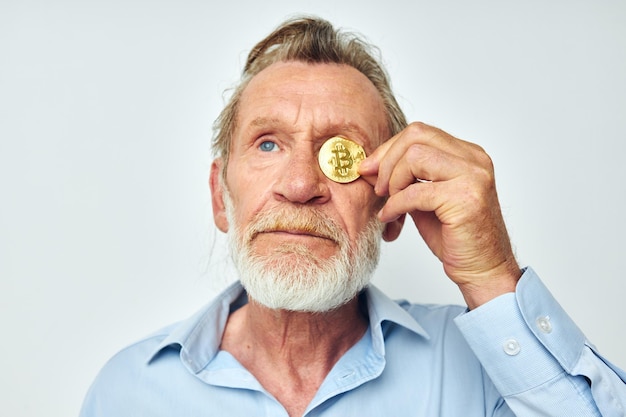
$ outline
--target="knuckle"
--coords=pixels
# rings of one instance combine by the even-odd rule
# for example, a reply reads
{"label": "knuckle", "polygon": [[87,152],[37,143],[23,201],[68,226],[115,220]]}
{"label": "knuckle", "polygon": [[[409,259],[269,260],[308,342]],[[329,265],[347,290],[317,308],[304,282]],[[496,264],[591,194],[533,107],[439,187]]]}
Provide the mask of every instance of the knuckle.
{"label": "knuckle", "polygon": [[412,122],[406,128],[408,132],[409,133],[413,135],[421,135],[426,131],[427,127],[426,123],[420,122]]}
{"label": "knuckle", "polygon": [[412,145],[408,147],[406,151],[405,156],[408,162],[412,163],[419,162],[423,157],[423,146],[419,144],[412,144]]}
{"label": "knuckle", "polygon": [[471,142],[471,146],[473,149],[473,153],[475,156],[477,162],[481,165],[493,171],[493,160],[489,155],[484,148],[477,144]]}

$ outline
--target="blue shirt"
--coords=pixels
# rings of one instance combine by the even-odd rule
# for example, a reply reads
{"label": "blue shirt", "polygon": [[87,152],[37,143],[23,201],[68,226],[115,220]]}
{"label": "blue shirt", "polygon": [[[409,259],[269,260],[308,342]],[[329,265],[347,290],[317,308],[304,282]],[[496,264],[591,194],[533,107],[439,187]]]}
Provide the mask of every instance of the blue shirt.
{"label": "blue shirt", "polygon": [[[421,305],[392,301],[373,286],[364,291],[370,321],[368,331],[333,367],[305,412],[305,416],[395,416],[455,417],[492,416],[612,416],[626,416],[626,374],[600,357],[530,268],[524,272],[515,293],[505,294],[472,311],[460,306]],[[170,416],[190,417],[201,416],[287,416],[286,411],[233,356],[219,348],[228,314],[248,302],[240,283],[231,286],[205,308],[187,320],[167,328],[122,350],[105,365],[87,394],[81,413],[81,417]]]}

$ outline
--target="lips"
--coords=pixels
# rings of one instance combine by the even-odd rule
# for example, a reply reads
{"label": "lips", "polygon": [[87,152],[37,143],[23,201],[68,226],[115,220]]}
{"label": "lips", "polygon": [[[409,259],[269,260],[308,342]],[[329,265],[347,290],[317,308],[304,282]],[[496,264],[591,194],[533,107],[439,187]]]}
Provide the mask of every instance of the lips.
{"label": "lips", "polygon": [[298,229],[290,228],[270,228],[263,230],[259,230],[252,234],[251,239],[252,240],[260,234],[269,233],[283,233],[288,235],[299,236],[305,236],[324,239],[330,240],[335,242],[334,237],[327,234],[322,233],[318,230],[315,230],[311,228],[296,228]]}

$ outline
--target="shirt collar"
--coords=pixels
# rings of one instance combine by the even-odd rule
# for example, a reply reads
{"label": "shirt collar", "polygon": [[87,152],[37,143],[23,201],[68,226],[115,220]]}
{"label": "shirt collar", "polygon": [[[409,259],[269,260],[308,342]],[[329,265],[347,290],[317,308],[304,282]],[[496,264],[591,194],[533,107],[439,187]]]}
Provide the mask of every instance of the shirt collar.
{"label": "shirt collar", "polygon": [[[232,284],[204,308],[186,320],[173,327],[168,335],[149,356],[148,362],[158,359],[159,353],[168,348],[180,349],[180,355],[183,362],[192,373],[197,373],[205,367],[218,353],[221,340],[229,314],[247,303],[247,295],[239,281]],[[390,299],[377,288],[370,286],[363,291],[366,298],[374,349],[382,356],[384,352],[384,326],[386,322],[401,326],[429,340],[429,335],[417,321],[406,310],[409,304],[405,302],[396,302]]]}
{"label": "shirt collar", "polygon": [[209,363],[219,350],[221,339],[229,314],[247,302],[247,295],[238,281],[227,288],[209,304],[192,316],[176,325],[166,338],[162,341],[148,358],[148,362],[158,359],[159,353],[168,348],[180,349],[180,355],[183,362],[193,373],[197,373]]}

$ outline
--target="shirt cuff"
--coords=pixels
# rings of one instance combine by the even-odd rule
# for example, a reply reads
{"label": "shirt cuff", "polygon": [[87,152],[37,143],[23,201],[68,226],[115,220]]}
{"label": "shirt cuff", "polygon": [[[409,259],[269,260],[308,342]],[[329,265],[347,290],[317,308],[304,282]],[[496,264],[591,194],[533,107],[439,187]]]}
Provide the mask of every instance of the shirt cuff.
{"label": "shirt cuff", "polygon": [[513,395],[537,387],[566,372],[571,374],[585,346],[585,336],[553,297],[531,268],[527,267],[517,285],[516,292],[502,295],[474,310],[465,313],[455,318],[455,322],[502,396]]}

